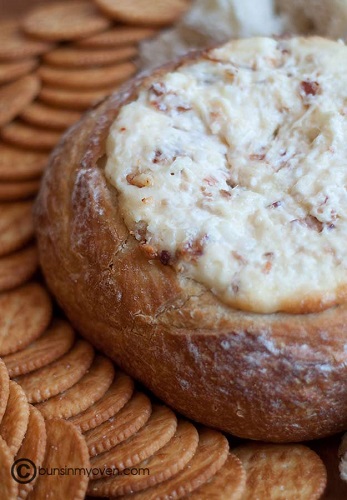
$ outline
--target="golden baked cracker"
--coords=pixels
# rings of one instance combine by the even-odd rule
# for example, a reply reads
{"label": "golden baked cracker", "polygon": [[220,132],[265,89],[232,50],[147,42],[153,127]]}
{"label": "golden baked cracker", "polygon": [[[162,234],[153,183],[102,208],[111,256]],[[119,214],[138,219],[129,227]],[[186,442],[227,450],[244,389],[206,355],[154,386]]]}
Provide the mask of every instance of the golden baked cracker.
{"label": "golden baked cracker", "polygon": [[46,54],[43,59],[47,63],[55,66],[59,66],[69,68],[78,68],[109,65],[133,59],[138,53],[137,47],[131,46],[109,49],[85,49],[68,46],[58,48]]}
{"label": "golden baked cracker", "polygon": [[67,88],[80,90],[87,89],[91,89],[104,88],[108,86],[115,85],[123,82],[135,74],[136,70],[136,66],[130,62],[127,62],[119,64],[94,68],[68,69],[55,67],[47,65],[42,65],[39,71],[39,74],[43,82],[56,88]]}
{"label": "golden baked cracker", "polygon": [[89,37],[76,42],[76,46],[92,48],[109,48],[138,43],[143,40],[153,37],[158,33],[158,29],[143,27],[118,26],[107,31]]}
{"label": "golden baked cracker", "polygon": [[87,373],[74,386],[62,393],[36,406],[46,419],[59,418],[69,418],[76,415],[89,408],[105,394],[109,388],[114,377],[114,369],[113,364],[106,356],[99,355],[94,359],[93,363]]}
{"label": "golden baked cracker", "polygon": [[76,0],[74,1],[60,1],[42,5],[33,10],[26,15],[22,23],[22,28],[24,32],[39,39],[51,41],[65,41],[78,39],[107,29],[111,24],[109,20],[102,15],[95,7],[93,2],[82,0]]}
{"label": "golden baked cracker", "polygon": [[18,490],[18,482],[14,481],[11,475],[11,469],[13,462],[13,456],[9,448],[3,439],[0,436],[0,498],[6,500],[17,500]]}
{"label": "golden baked cracker", "polygon": [[246,472],[241,462],[234,454],[230,453],[227,460],[223,466],[207,483],[203,485],[188,496],[189,500],[240,500],[243,496],[245,490],[246,478]]}
{"label": "golden baked cracker", "polygon": [[52,304],[46,289],[37,283],[31,282],[17,289],[4,293],[0,295],[0,356],[2,356],[16,352],[24,348],[40,336],[45,330],[50,322],[52,311]]}
{"label": "golden baked cracker", "polygon": [[79,120],[81,116],[81,112],[64,109],[58,109],[58,108],[49,106],[39,101],[36,101],[26,107],[24,111],[21,113],[20,118],[24,121],[35,126],[58,130],[64,130],[72,125]]}
{"label": "golden baked cracker", "polygon": [[91,345],[87,341],[79,340],[69,352],[61,358],[54,362],[29,374],[18,377],[16,380],[22,387],[30,403],[38,403],[63,392],[71,387],[81,379],[91,365],[94,357],[94,351]]}
{"label": "golden baked cracker", "polygon": [[50,50],[53,46],[51,43],[35,40],[26,36],[21,30],[18,21],[6,21],[0,23],[0,61],[12,61],[18,59],[24,59],[42,54]]}
{"label": "golden baked cracker", "polygon": [[105,14],[118,21],[136,25],[163,26],[171,24],[178,20],[188,8],[188,3],[184,0],[116,0],[95,0],[97,5]]}
{"label": "golden baked cracker", "polygon": [[0,85],[13,81],[29,73],[35,69],[38,64],[38,60],[34,58],[27,59],[13,62],[0,62]]}
{"label": "golden baked cracker", "polygon": [[141,393],[136,393],[128,403],[114,416],[96,428],[89,431],[85,434],[86,441],[88,446],[89,453],[91,457],[108,450],[123,441],[127,439],[134,434],[147,423],[152,411],[151,403],[148,397]]}
{"label": "golden baked cracker", "polygon": [[[171,478],[183,470],[186,466],[199,451],[198,443],[199,437],[197,430],[192,424],[186,421],[179,421],[174,437],[169,442],[149,459],[139,463],[136,467],[138,474],[120,474],[107,478],[91,481],[87,492],[92,496],[119,496],[131,494],[142,490],[151,491],[146,489]],[[212,446],[211,453],[212,458],[214,455],[214,451]],[[158,496],[153,496],[153,498],[161,498]]]}
{"label": "golden baked cracker", "polygon": [[16,81],[0,87],[0,127],[2,127],[8,123],[21,113],[29,103],[30,104],[39,92],[40,88],[40,79],[35,75],[26,75]]}
{"label": "golden baked cracker", "polygon": [[132,397],[134,386],[133,380],[128,376],[120,372],[116,374],[116,375],[113,383],[104,396],[91,407],[82,413],[71,418],[70,421],[79,428],[82,432],[86,432],[97,427],[118,413]]}
{"label": "golden baked cracker", "polygon": [[0,201],[16,201],[26,199],[32,197],[36,195],[39,189],[40,185],[40,180],[27,180],[29,181],[7,182],[0,182]]}
{"label": "golden baked cracker", "polygon": [[320,498],[326,486],[327,478],[325,466],[317,454],[308,447],[297,444],[276,444],[250,443],[231,450],[240,459],[246,471],[246,487],[243,496],[244,500],[258,498],[273,498],[287,500],[295,499],[306,500],[312,500]]}
{"label": "golden baked cracker", "polygon": [[44,102],[53,106],[61,107],[70,109],[83,111],[96,104],[116,90],[116,87],[109,87],[106,89],[100,89],[92,91],[82,91],[51,88],[45,87],[41,90],[40,99]]}
{"label": "golden baked cracker", "polygon": [[26,248],[4,257],[0,257],[0,293],[7,291],[22,285],[30,279],[38,268],[38,252],[35,245],[31,245]]}
{"label": "golden baked cracker", "polygon": [[31,180],[40,177],[47,163],[48,157],[46,153],[21,149],[1,143],[0,144],[0,181],[18,181]]}
{"label": "golden baked cracker", "polygon": [[[190,493],[209,481],[224,465],[229,455],[229,447],[227,439],[221,433],[207,429],[203,429],[199,434],[199,443],[195,454],[187,466],[180,472],[169,479],[153,487],[138,493],[130,497],[136,500],[140,499],[153,500],[159,498],[173,498],[178,499],[190,494]],[[151,471],[150,478],[152,475],[152,468],[147,460],[147,466]],[[168,459],[168,467],[170,463]]]}
{"label": "golden baked cracker", "polygon": [[58,359],[70,350],[74,342],[75,337],[74,332],[70,325],[66,321],[60,320],[55,320],[43,335],[24,349],[16,353],[4,356],[3,360],[11,377],[16,377],[26,374],[50,364]]}
{"label": "golden baked cracker", "polygon": [[[21,248],[31,240],[34,234],[32,211],[32,202],[16,202],[14,203],[0,203],[0,257],[7,255]],[[1,345],[0,347],[0,354],[1,352]]]}
{"label": "golden baked cracker", "polygon": [[10,390],[6,409],[0,424],[0,435],[6,442],[13,456],[15,456],[22,444],[28,426],[29,416],[29,405],[24,392],[20,386],[15,382],[11,380],[9,384]]}
{"label": "golden baked cracker", "polygon": [[30,500],[65,499],[84,500],[88,482],[88,476],[85,469],[89,469],[90,465],[87,447],[84,438],[78,429],[70,423],[64,420],[58,419],[54,419],[46,421],[47,441],[47,450],[42,466],[48,473],[55,469],[61,469],[65,470],[72,469],[76,471],[75,475],[72,471],[68,474],[49,474],[40,475],[32,491],[27,498]]}
{"label": "golden baked cracker", "polygon": [[[43,461],[46,449],[46,430],[44,418],[38,410],[33,406],[29,405],[30,412],[29,417],[28,428],[22,444],[14,460],[19,460],[23,459],[30,460],[34,463],[36,467],[42,466]],[[19,484],[18,493],[18,499],[25,500],[33,487],[38,478],[38,474],[36,476],[31,482]]]}
{"label": "golden baked cracker", "polygon": [[2,138],[8,143],[19,147],[43,151],[49,151],[56,146],[61,137],[61,132],[32,126],[18,120],[16,120],[2,128],[1,133]]}
{"label": "golden baked cracker", "polygon": [[177,420],[176,416],[168,407],[160,405],[154,405],[151,416],[146,425],[131,437],[106,452],[96,456],[91,459],[91,467],[99,469],[100,473],[93,475],[91,479],[95,480],[102,477],[102,471],[107,468],[112,468],[120,470],[133,467],[139,463],[147,459],[153,455],[166,445],[173,437],[177,428]]}
{"label": "golden baked cracker", "polygon": [[5,412],[8,400],[9,394],[9,374],[5,365],[1,358],[0,359],[0,423],[1,423],[3,416]]}

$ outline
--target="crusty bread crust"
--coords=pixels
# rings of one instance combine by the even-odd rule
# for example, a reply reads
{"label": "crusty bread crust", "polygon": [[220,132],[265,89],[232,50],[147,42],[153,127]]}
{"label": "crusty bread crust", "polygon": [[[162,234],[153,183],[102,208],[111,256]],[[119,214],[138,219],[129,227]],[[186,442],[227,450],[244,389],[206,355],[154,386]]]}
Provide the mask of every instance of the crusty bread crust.
{"label": "crusty bread crust", "polygon": [[[319,313],[294,315],[281,313],[266,315],[236,311],[226,306],[202,286],[177,274],[171,267],[149,259],[125,225],[119,211],[116,191],[106,180],[103,170],[108,132],[122,105],[136,97],[139,86],[148,84],[158,76],[158,71],[153,75],[138,78],[90,112],[66,134],[52,156],[36,205],[35,215],[41,263],[49,286],[72,322],[80,332],[133,376],[141,381],[168,404],[192,419],[242,437],[282,442],[306,440],[325,436],[347,429],[347,306],[338,306]],[[182,62],[168,68],[173,69]],[[167,71],[165,66],[159,73]]]}

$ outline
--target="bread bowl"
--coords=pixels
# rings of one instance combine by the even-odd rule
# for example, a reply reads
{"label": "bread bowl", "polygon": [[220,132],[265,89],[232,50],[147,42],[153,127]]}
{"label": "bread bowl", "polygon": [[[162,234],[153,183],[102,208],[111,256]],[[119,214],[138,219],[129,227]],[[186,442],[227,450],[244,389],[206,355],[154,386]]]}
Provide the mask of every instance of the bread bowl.
{"label": "bread bowl", "polygon": [[[102,351],[172,407],[195,420],[241,437],[278,442],[308,440],[339,432],[347,427],[347,342],[346,273],[343,242],[345,226],[343,179],[346,75],[342,72],[347,50],[343,44],[318,38],[296,38],[285,40],[260,38],[231,42],[218,48],[192,54],[179,62],[139,77],[91,111],[65,135],[53,154],[36,203],[35,216],[41,264],[50,289],[76,328]],[[233,220],[232,239],[215,222]],[[238,237],[251,231],[254,245],[249,247]],[[287,157],[282,144],[300,149]],[[231,128],[232,119],[223,120],[231,110],[238,127]],[[232,163],[234,180],[224,175]],[[235,139],[234,146],[226,149],[225,142]],[[216,168],[215,179],[210,179],[210,168]],[[175,132],[182,133],[172,148]],[[232,262],[223,263],[228,250]],[[163,140],[161,151],[152,146]],[[214,201],[206,209],[206,196]],[[193,232],[186,231],[193,220]]]}

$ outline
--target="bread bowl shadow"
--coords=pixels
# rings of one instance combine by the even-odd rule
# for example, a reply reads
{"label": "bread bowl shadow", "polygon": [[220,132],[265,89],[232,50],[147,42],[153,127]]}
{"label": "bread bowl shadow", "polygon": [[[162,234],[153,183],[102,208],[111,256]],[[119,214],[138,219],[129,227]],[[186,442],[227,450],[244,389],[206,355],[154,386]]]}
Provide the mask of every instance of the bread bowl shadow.
{"label": "bread bowl shadow", "polygon": [[347,429],[347,307],[339,306],[316,314],[255,314],[234,310],[224,305],[204,287],[193,281],[177,275],[172,268],[146,256],[125,225],[118,209],[117,192],[107,182],[103,171],[108,132],[122,105],[136,97],[139,86],[148,83],[149,75],[135,79],[119,93],[110,97],[68,131],[52,155],[35,207],[35,221],[41,264],[49,287],[77,330],[130,374],[143,383],[169,405],[191,419],[243,438],[277,442],[299,441],[324,437]]}

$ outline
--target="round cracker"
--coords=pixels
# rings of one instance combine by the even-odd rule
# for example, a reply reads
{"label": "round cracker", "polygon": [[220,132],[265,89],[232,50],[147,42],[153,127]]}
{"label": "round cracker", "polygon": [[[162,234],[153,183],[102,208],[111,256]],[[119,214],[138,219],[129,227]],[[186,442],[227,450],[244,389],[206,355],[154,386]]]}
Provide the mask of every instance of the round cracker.
{"label": "round cracker", "polygon": [[10,387],[9,396],[5,413],[0,424],[0,435],[6,442],[13,456],[15,456],[22,444],[28,426],[29,416],[29,405],[24,392],[20,386],[13,381],[10,381],[9,386]]}
{"label": "round cracker", "polygon": [[44,59],[45,62],[52,65],[73,68],[79,68],[95,66],[103,66],[121,62],[133,59],[138,53],[137,47],[133,46],[123,47],[105,50],[106,49],[85,49],[68,46],[66,47],[61,47],[45,54]]}
{"label": "round cracker", "polygon": [[188,496],[189,500],[240,500],[243,496],[245,490],[246,480],[246,472],[241,462],[234,454],[230,453],[226,462],[223,466],[207,483],[203,485]]}
{"label": "round cracker", "polygon": [[15,21],[6,21],[1,23],[0,24],[0,61],[12,61],[16,59],[22,59],[40,55],[51,49],[53,45],[49,43],[35,40],[26,36],[20,29],[19,23]]}
{"label": "round cracker", "polygon": [[92,365],[85,375],[72,387],[66,391],[38,405],[38,408],[46,419],[59,418],[69,418],[76,415],[89,408],[105,394],[109,388],[114,377],[114,370],[113,363],[106,357],[99,355],[94,360]]}
{"label": "round cracker", "polygon": [[31,246],[5,257],[0,257],[0,293],[7,291],[22,285],[30,279],[38,268],[38,252],[35,245],[31,245]]}
{"label": "round cracker", "polygon": [[0,436],[0,498],[8,500],[16,500],[18,493],[18,485],[13,479],[11,475],[11,469],[13,461],[13,457],[9,448],[3,439]]}
{"label": "round cracker", "polygon": [[38,64],[38,60],[34,58],[29,58],[31,59],[26,59],[22,61],[6,62],[0,63],[0,85],[13,81],[23,76],[28,74],[36,68]]}
{"label": "round cracker", "polygon": [[107,468],[122,470],[133,467],[153,455],[167,444],[173,437],[177,428],[177,419],[175,414],[168,408],[164,406],[154,405],[152,414],[146,425],[135,434],[123,442],[106,452],[96,456],[91,459],[91,467],[99,469],[100,473],[92,476],[91,479],[95,480],[102,477],[102,471]]}
{"label": "round cracker", "polygon": [[62,41],[75,40],[107,29],[110,25],[110,21],[99,13],[92,2],[81,0],[72,1],[60,1],[42,5],[31,11],[24,19],[22,23],[22,28],[24,32],[39,39],[51,41]]}
{"label": "round cracker", "polygon": [[9,394],[9,374],[5,365],[1,358],[0,359],[0,425],[5,412],[8,400]]}
{"label": "round cracker", "polygon": [[57,395],[70,388],[81,379],[91,365],[94,357],[94,351],[91,345],[85,341],[79,340],[69,352],[61,358],[54,362],[29,374],[18,377],[16,380],[22,387],[30,403],[38,403]]}
{"label": "round cracker", "polygon": [[246,471],[246,487],[243,496],[244,500],[258,498],[272,498],[289,500],[293,499],[310,500],[319,499],[324,491],[327,481],[327,474],[324,464],[317,454],[308,447],[297,444],[286,444],[282,445],[272,444],[250,443],[232,450],[234,454],[240,459]]}
{"label": "round cracker", "polygon": [[[21,248],[29,242],[34,237],[34,231],[32,211],[32,202],[18,202],[14,203],[0,203],[0,257],[7,255]],[[0,356],[1,354],[1,347],[0,349]]]}
{"label": "round cracker", "polygon": [[152,411],[151,403],[148,397],[141,393],[136,393],[128,403],[114,416],[96,428],[89,431],[85,434],[86,441],[88,446],[89,453],[91,457],[108,450],[127,439],[134,434],[147,423]]}
{"label": "round cracker", "polygon": [[97,427],[118,413],[128,402],[132,396],[134,388],[134,382],[130,377],[122,373],[117,373],[113,383],[104,396],[91,407],[82,413],[71,418],[70,421],[79,428],[82,432],[86,432]]}
{"label": "round cracker", "polygon": [[107,15],[116,20],[131,24],[139,25],[158,26],[163,26],[171,24],[178,20],[188,9],[188,3],[184,0],[116,0],[95,0],[99,8]]}
{"label": "round cracker", "polygon": [[35,196],[39,190],[40,184],[40,180],[28,180],[30,181],[7,182],[0,182],[0,201],[16,201],[26,199]]}
{"label": "round cracker", "polygon": [[[133,474],[118,474],[109,478],[92,481],[89,486],[88,493],[92,496],[119,496],[131,494],[154,486],[161,482],[169,479],[184,469],[198,451],[199,436],[195,427],[190,423],[186,421],[179,421],[174,437],[168,443],[149,459],[139,463],[136,467],[137,471],[143,470],[143,473]],[[160,498],[158,495],[152,498]],[[145,473],[146,469],[149,473]],[[213,450],[211,452],[213,456]]]}
{"label": "round cracker", "polygon": [[84,89],[91,89],[104,88],[108,86],[112,86],[123,82],[135,74],[136,70],[136,66],[130,62],[126,62],[120,64],[109,66],[104,66],[96,68],[86,69],[81,68],[76,70],[72,69],[58,68],[52,66],[44,65],[40,68],[39,73],[42,80],[46,84],[51,85],[57,88],[77,89],[78,91]]}
{"label": "round cracker", "polygon": [[74,342],[75,337],[74,332],[70,325],[66,322],[62,320],[54,320],[52,324],[42,336],[36,341],[31,343],[27,348],[15,353],[4,357],[3,360],[11,377],[16,377],[27,374],[31,372],[39,369],[55,361],[68,352],[71,348]]}
{"label": "round cracker", "polygon": [[13,145],[24,148],[43,151],[49,151],[55,147],[61,138],[61,132],[32,126],[18,120],[17,120],[2,128],[1,135],[4,140]]}
{"label": "round cracker", "polygon": [[46,421],[47,441],[47,449],[43,464],[43,468],[49,471],[53,468],[65,470],[69,468],[82,470],[81,473],[69,474],[40,475],[31,493],[29,494],[28,499],[33,500],[46,500],[46,498],[84,500],[88,482],[88,475],[82,472],[90,467],[87,447],[84,438],[77,428],[67,421],[57,419]]}
{"label": "round cracker", "polygon": [[3,143],[0,143],[0,181],[20,181],[36,179],[41,175],[47,163],[48,155],[44,153],[40,152],[21,149],[7,145]]}
{"label": "round cracker", "polygon": [[83,111],[96,104],[116,90],[116,87],[109,87],[106,89],[102,89],[91,91],[83,91],[60,89],[45,87],[41,90],[40,99],[44,102],[53,106],[54,106]]}
{"label": "round cracker", "polygon": [[52,311],[52,304],[49,296],[46,290],[40,285],[36,283],[30,283],[11,291],[7,292],[0,295],[0,354],[1,356],[13,353],[24,348],[40,336],[45,330],[50,322]]}
{"label": "round cracker", "polygon": [[[224,465],[229,455],[229,447],[227,439],[221,433],[207,429],[203,429],[199,434],[199,444],[193,457],[187,466],[177,474],[169,479],[151,488],[131,496],[132,499],[137,500],[141,499],[152,500],[160,498],[173,498],[178,499],[190,494],[190,493],[209,481]],[[146,466],[151,470],[150,479],[152,476],[152,469],[148,460]],[[170,463],[168,459],[168,467]]]}
{"label": "round cracker", "polygon": [[81,113],[76,111],[60,109],[49,106],[41,102],[37,101],[31,104],[21,113],[20,118],[24,121],[35,126],[58,130],[64,130],[72,125],[80,119]]}
{"label": "round cracker", "polygon": [[118,26],[116,27],[104,32],[81,40],[76,43],[77,46],[89,48],[109,48],[138,43],[146,39],[152,38],[158,33],[157,29],[142,27],[129,27]]}
{"label": "round cracker", "polygon": [[31,103],[39,92],[40,88],[40,79],[35,75],[27,75],[14,82],[8,84],[0,88],[0,127],[2,127],[10,122],[24,110],[27,105]]}
{"label": "round cracker", "polygon": [[[44,418],[38,410],[33,406],[29,405],[30,412],[29,415],[29,419],[27,431],[22,444],[16,456],[16,460],[24,459],[31,460],[37,467],[42,466],[43,461],[46,449],[46,430]],[[25,500],[30,492],[33,488],[38,476],[36,476],[30,483],[19,484],[18,493],[18,500]]]}

